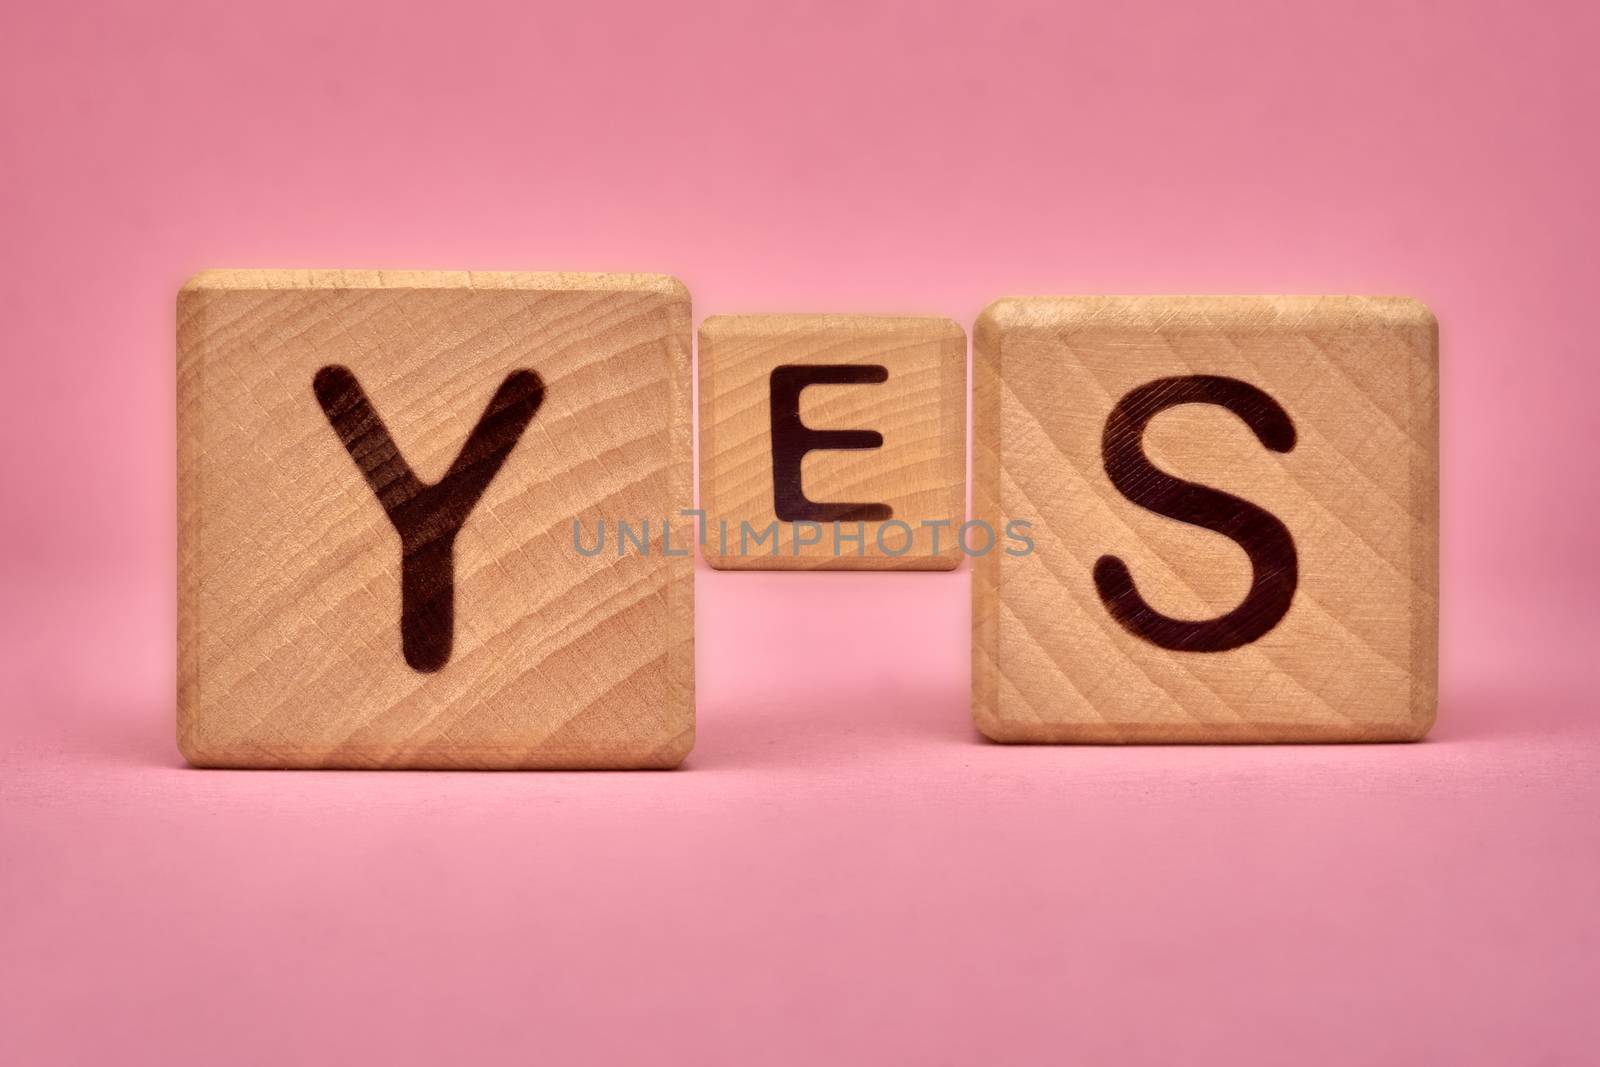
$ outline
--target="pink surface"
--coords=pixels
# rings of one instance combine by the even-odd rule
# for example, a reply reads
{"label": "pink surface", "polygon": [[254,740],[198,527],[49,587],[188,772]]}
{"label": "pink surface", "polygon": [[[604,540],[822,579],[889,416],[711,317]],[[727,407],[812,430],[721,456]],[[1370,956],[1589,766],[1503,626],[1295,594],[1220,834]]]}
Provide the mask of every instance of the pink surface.
{"label": "pink surface", "polygon": [[[1594,342],[1596,15],[1580,4],[1085,6],[791,4],[768,12],[678,5],[10,4],[0,16],[0,297],[6,416],[0,423],[0,702],[0,1063],[564,1062],[584,1058],[663,1063],[1568,1063],[1595,1057],[1600,735],[1589,679],[1596,635]],[[182,769],[173,745],[173,292],[198,267],[304,265],[668,270],[689,283],[698,311],[879,310],[973,316],[996,295],[1035,292],[1399,292],[1428,300],[1444,328],[1444,696],[1435,738],[1409,748],[1006,749],[981,743],[967,721],[968,576],[699,576],[700,747],[670,775],[209,774]]]}

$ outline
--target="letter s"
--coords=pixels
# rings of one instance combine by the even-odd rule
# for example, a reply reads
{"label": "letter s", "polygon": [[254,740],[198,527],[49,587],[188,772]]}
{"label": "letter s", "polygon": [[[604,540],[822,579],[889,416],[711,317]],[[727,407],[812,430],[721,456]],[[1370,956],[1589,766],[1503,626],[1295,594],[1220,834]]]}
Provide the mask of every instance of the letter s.
{"label": "letter s", "polygon": [[1131,501],[1158,514],[1220,533],[1235,541],[1248,554],[1252,567],[1251,588],[1240,606],[1217,618],[1203,621],[1175,620],[1152,609],[1140,595],[1123,560],[1107,555],[1097,561],[1093,573],[1096,588],[1108,611],[1125,629],[1165,649],[1213,653],[1243,646],[1268,633],[1288,612],[1297,584],[1297,557],[1293,539],[1283,523],[1265,510],[1230,494],[1171,476],[1153,466],[1143,452],[1142,439],[1149,420],[1167,408],[1190,403],[1221,405],[1242,419],[1266,448],[1283,454],[1292,450],[1297,440],[1294,425],[1283,408],[1262,390],[1240,380],[1217,376],[1195,375],[1159,379],[1128,392],[1107,418],[1102,441],[1103,464],[1114,486]]}

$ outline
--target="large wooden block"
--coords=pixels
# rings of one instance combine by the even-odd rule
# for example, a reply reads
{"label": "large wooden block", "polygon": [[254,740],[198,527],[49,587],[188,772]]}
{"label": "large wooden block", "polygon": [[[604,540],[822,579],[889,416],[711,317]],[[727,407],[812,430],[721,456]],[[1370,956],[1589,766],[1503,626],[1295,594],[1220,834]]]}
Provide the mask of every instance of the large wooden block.
{"label": "large wooden block", "polygon": [[[663,545],[661,521],[690,505],[689,296],[672,278],[646,275],[241,271],[201,273],[179,295],[180,594],[179,745],[189,762],[204,766],[529,768],[668,767],[680,762],[693,742],[692,524],[683,523]],[[585,555],[600,527],[650,522],[650,551]]]}
{"label": "large wooden block", "polygon": [[975,330],[974,515],[995,525],[1028,521],[1034,549],[991,552],[973,563],[973,713],[982,732],[995,740],[1058,742],[1224,742],[1404,740],[1422,738],[1435,719],[1437,646],[1437,326],[1426,307],[1406,299],[1347,297],[1087,297],[1000,300],[984,312]]}
{"label": "large wooden block", "polygon": [[960,533],[965,503],[965,333],[957,323],[941,318],[822,315],[746,315],[709,317],[700,329],[701,499],[707,522],[703,553],[714,568],[733,569],[952,569],[961,562]]}

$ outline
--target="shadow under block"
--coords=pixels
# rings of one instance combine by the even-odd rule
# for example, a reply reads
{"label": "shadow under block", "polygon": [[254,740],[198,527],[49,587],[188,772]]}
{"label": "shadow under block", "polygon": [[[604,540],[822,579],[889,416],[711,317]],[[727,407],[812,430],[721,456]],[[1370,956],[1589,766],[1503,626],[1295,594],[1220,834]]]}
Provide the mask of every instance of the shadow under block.
{"label": "shadow under block", "polygon": [[965,509],[966,335],[958,323],[942,318],[825,315],[747,315],[709,317],[700,328],[701,504],[707,522],[702,554],[717,569],[949,570],[960,564],[959,536]]}
{"label": "shadow under block", "polygon": [[[194,277],[178,296],[180,567],[179,745],[193,765],[238,767],[645,768],[677,765],[693,745],[693,578],[691,522],[672,529],[674,556],[663,555],[661,522],[691,501],[690,300],[680,283],[665,276],[489,273],[218,271]],[[583,555],[575,550],[573,522],[581,522],[586,546],[619,519],[650,522],[650,553]]]}
{"label": "shadow under block", "polygon": [[1002,299],[984,312],[975,329],[974,510],[980,520],[1031,520],[1035,551],[1023,556],[996,551],[973,561],[973,711],[980,730],[994,740],[1032,742],[1229,742],[1396,741],[1422,738],[1434,721],[1436,700],[1438,502],[1437,325],[1425,306],[1407,299],[1347,297],[1087,297]]}

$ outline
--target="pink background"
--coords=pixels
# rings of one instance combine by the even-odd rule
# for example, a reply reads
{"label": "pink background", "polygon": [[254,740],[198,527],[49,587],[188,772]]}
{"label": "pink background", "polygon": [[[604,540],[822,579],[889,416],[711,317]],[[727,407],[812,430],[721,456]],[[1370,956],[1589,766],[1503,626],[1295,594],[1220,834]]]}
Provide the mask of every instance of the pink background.
{"label": "pink background", "polygon": [[[6,416],[0,420],[0,1062],[558,1062],[584,1058],[667,1063],[1566,1063],[1595,1056],[1600,737],[1589,680],[1595,649],[1595,481],[1596,17],[1582,4],[1098,4],[1069,7],[940,3],[754,6],[318,3],[8,4],[0,20],[0,346]],[[700,745],[681,773],[581,775],[199,773],[182,768],[173,743],[173,293],[188,273],[217,265],[662,270],[688,282],[697,311],[870,310],[974,316],[994,296],[1054,292],[1382,292],[1425,298],[1444,324],[1444,699],[1433,740],[1410,747],[1165,749],[1004,748],[980,743],[968,721],[968,575],[699,575]]]}

